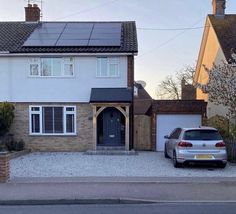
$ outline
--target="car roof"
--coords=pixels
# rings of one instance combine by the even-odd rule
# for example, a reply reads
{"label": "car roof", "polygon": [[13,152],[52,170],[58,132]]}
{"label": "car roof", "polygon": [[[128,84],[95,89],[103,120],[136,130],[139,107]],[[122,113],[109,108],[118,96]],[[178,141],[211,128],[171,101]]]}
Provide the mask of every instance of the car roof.
{"label": "car roof", "polygon": [[200,127],[190,128],[181,128],[185,131],[194,130],[212,130],[216,131],[218,130],[212,127],[202,126],[198,126]]}

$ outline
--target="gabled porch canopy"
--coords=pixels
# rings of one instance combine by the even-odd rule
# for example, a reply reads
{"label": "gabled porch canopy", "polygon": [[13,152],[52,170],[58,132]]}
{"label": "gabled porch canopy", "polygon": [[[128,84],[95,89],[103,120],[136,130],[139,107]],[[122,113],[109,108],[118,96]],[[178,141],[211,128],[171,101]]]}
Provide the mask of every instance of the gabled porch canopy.
{"label": "gabled porch canopy", "polygon": [[[94,150],[98,149],[97,148],[98,138],[97,128],[98,130],[98,117],[105,109],[110,108],[116,109],[124,116],[125,120],[125,150],[129,151],[129,144],[130,144],[129,140],[130,136],[129,137],[130,131],[129,129],[130,125],[130,111],[129,109],[132,102],[132,90],[128,88],[92,88],[91,93],[90,102],[93,108],[93,136]],[[114,138],[114,134],[112,134],[108,136],[110,136]]]}

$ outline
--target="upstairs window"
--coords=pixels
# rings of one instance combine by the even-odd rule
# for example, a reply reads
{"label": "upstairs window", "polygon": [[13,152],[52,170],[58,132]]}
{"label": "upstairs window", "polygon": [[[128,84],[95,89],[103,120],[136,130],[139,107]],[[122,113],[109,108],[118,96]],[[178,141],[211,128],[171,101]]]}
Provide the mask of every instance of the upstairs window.
{"label": "upstairs window", "polygon": [[97,58],[97,77],[119,77],[119,58],[115,57],[101,57]]}
{"label": "upstairs window", "polygon": [[74,75],[74,67],[73,58],[69,57],[71,58],[31,58],[30,61],[30,76],[41,77],[70,77]]}

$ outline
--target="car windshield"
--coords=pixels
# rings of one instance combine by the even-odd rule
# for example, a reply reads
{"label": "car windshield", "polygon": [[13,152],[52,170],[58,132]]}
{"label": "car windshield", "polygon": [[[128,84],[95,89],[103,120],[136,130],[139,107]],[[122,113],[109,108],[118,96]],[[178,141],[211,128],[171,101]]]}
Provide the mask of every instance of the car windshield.
{"label": "car windshield", "polygon": [[183,138],[185,140],[204,140],[202,141],[207,140],[205,141],[210,140],[222,140],[222,138],[218,131],[214,130],[187,130],[189,131],[185,131]]}

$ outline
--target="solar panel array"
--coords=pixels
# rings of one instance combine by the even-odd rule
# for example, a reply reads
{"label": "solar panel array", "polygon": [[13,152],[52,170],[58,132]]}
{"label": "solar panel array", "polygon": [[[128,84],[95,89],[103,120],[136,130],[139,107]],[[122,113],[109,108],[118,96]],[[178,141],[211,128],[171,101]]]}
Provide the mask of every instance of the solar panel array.
{"label": "solar panel array", "polygon": [[30,36],[25,42],[23,46],[31,47],[46,46],[46,47],[51,46],[61,47],[68,46],[121,46],[121,28],[122,24],[117,22],[115,23],[43,23],[37,28],[34,31]]}

